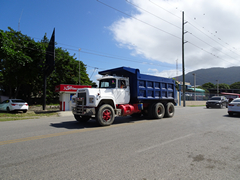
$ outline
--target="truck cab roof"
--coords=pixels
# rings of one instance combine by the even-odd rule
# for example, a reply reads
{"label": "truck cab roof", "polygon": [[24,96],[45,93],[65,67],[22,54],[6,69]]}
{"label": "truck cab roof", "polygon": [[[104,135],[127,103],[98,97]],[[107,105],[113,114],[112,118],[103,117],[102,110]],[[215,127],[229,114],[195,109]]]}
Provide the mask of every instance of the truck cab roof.
{"label": "truck cab roof", "polygon": [[100,71],[99,74],[102,75],[110,75],[114,76],[112,75],[120,76],[124,76],[128,77],[130,73],[131,74],[135,74],[137,70],[139,73],[139,69],[135,69],[127,67],[118,67],[120,68],[108,69],[110,70]]}

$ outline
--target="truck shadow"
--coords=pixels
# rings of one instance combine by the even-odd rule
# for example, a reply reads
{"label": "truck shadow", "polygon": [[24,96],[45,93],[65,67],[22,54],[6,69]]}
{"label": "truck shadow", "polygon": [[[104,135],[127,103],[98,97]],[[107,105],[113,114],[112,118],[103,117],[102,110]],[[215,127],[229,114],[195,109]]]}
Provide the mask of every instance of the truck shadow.
{"label": "truck shadow", "polygon": [[[57,128],[75,129],[95,128],[105,127],[107,126],[101,126],[97,123],[95,119],[90,119],[89,121],[85,123],[81,123],[76,121],[69,121],[58,123],[51,123],[50,126]],[[122,124],[133,123],[141,121],[147,120],[147,119],[143,117],[135,118],[128,116],[126,117],[116,117],[112,125],[111,126]]]}

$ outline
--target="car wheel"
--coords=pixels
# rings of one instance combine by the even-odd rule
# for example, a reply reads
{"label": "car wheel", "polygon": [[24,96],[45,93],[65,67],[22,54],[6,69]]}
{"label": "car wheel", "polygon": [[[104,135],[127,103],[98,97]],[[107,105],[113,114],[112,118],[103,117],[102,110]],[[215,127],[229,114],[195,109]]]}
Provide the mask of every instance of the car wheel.
{"label": "car wheel", "polygon": [[223,104],[220,104],[220,108],[223,108]]}
{"label": "car wheel", "polygon": [[232,112],[228,112],[229,116],[233,116],[233,113]]}
{"label": "car wheel", "polygon": [[6,109],[7,113],[10,113],[10,110],[8,106]]}
{"label": "car wheel", "polygon": [[206,106],[206,108],[209,108],[209,106]]}

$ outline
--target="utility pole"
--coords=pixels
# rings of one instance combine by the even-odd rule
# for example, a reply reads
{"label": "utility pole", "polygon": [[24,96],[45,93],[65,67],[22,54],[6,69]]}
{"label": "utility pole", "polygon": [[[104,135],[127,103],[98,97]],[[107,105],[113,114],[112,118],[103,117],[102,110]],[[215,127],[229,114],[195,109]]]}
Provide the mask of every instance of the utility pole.
{"label": "utility pole", "polygon": [[23,8],[19,19],[18,26],[18,31],[20,31],[20,23],[23,11]]}
{"label": "utility pole", "polygon": [[80,84],[80,54],[81,48],[79,48],[79,86]]}
{"label": "utility pole", "polygon": [[196,86],[196,74],[195,73],[193,74],[194,78],[194,101],[196,101],[196,88],[195,90]]}
{"label": "utility pole", "polygon": [[176,61],[176,80],[178,83],[178,58]]}
{"label": "utility pole", "polygon": [[183,107],[185,107],[185,72],[184,57],[184,44],[187,42],[184,42],[184,35],[186,32],[184,30],[184,25],[188,22],[184,22],[184,11],[182,11],[182,69],[183,85]]}
{"label": "utility pole", "polygon": [[217,81],[217,97],[219,94],[219,80],[215,80]]}
{"label": "utility pole", "polygon": [[44,83],[43,86],[44,84],[43,95],[43,110],[45,110],[46,106],[46,93],[47,81],[47,77],[51,74],[54,69],[55,65],[55,28],[54,28],[50,41],[46,50],[46,60],[43,67],[44,67],[43,70],[43,77],[44,75],[43,79]]}

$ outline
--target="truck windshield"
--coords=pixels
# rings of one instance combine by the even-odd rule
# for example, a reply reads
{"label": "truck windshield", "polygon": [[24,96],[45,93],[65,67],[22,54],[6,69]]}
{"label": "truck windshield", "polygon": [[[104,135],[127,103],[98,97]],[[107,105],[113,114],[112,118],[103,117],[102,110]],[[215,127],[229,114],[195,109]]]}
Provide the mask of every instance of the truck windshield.
{"label": "truck windshield", "polygon": [[100,82],[99,87],[102,88],[116,88],[116,79],[102,79],[104,80],[100,80]]}

